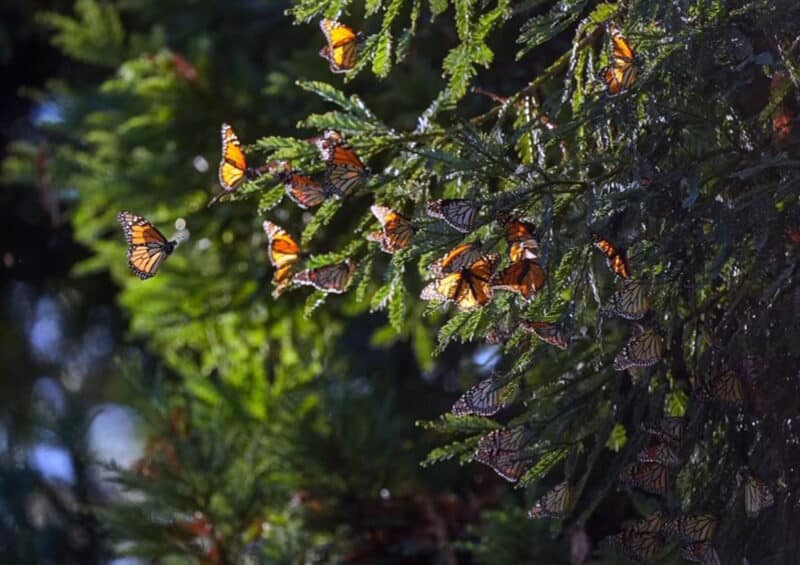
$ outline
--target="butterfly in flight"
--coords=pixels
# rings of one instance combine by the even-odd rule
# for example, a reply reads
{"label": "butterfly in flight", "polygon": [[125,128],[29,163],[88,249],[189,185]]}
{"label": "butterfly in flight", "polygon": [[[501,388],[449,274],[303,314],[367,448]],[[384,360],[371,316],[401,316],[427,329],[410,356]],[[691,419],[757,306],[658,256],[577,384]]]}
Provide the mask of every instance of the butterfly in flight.
{"label": "butterfly in flight", "polygon": [[293,282],[300,285],[310,286],[327,293],[333,293],[340,294],[345,291],[355,271],[357,265],[353,260],[348,258],[341,263],[323,266],[302,271],[293,276]]}
{"label": "butterfly in flight", "polygon": [[566,480],[556,486],[546,494],[529,510],[528,515],[531,519],[546,518],[563,518],[571,512],[575,496],[575,489]]}
{"label": "butterfly in flight", "polygon": [[302,254],[299,246],[289,233],[279,226],[269,221],[263,222],[263,228],[268,237],[269,245],[269,260],[276,269],[273,279],[273,283],[276,287],[272,294],[277,299],[291,283],[293,275],[293,268],[300,261]]}
{"label": "butterfly in flight", "polygon": [[387,253],[392,254],[399,250],[409,246],[417,229],[415,225],[406,217],[391,209],[384,206],[377,205],[373,205],[370,209],[381,225],[382,230],[369,233],[366,240],[379,243],[382,250]]}
{"label": "butterfly in flight", "polygon": [[605,84],[609,96],[615,96],[626,91],[635,83],[638,72],[638,67],[635,52],[616,24],[610,23],[607,29],[611,36],[612,53],[610,65],[601,70],[600,77]]}
{"label": "butterfly in flight", "polygon": [[341,134],[334,130],[328,130],[321,136],[315,137],[310,140],[318,149],[327,166],[323,181],[323,188],[326,194],[341,197],[346,197],[357,188],[363,185],[371,172],[365,165],[353,148],[346,142]]}
{"label": "butterfly in flight", "polygon": [[561,349],[566,349],[568,346],[568,339],[563,330],[562,325],[543,321],[531,321],[523,320],[521,323],[522,328],[532,333],[545,342]]}
{"label": "butterfly in flight", "polygon": [[625,250],[617,247],[609,240],[597,234],[592,234],[595,241],[595,246],[603,252],[607,259],[609,266],[613,272],[622,278],[627,279],[631,278],[631,272],[630,267]]}
{"label": "butterfly in flight", "polygon": [[463,311],[483,306],[490,302],[493,295],[490,282],[499,259],[497,254],[481,257],[468,266],[435,279],[427,284],[423,289],[420,296],[423,300],[438,300],[456,303],[458,309]]}
{"label": "butterfly in flight", "polygon": [[459,232],[466,233],[472,232],[477,226],[477,216],[481,207],[471,200],[465,199],[437,199],[428,202],[426,208],[427,215],[433,218],[439,219],[443,221],[448,225]]}
{"label": "butterfly in flight", "polygon": [[228,123],[223,123],[221,128],[222,154],[218,172],[219,182],[222,189],[221,193],[212,198],[208,205],[210,206],[226,195],[234,192],[247,180],[256,179],[267,171],[268,167],[251,168],[247,166],[246,158],[240,142],[232,127]]}
{"label": "butterfly in flight", "polygon": [[293,168],[290,163],[280,161],[276,161],[269,164],[269,170],[278,180],[284,184],[287,196],[302,209],[309,209],[320,205],[327,199],[328,195],[323,188],[322,185],[310,177]]}
{"label": "butterfly in flight", "polygon": [[633,367],[647,367],[655,364],[662,358],[664,347],[664,340],[651,328],[642,331],[630,339],[619,354],[614,358],[614,366],[615,370],[620,371]]}
{"label": "butterfly in flight", "polygon": [[451,413],[456,416],[475,415],[490,416],[495,414],[507,406],[506,398],[513,385],[508,384],[504,385],[495,375],[481,381],[466,391],[453,405]]}
{"label": "butterfly in flight", "polygon": [[128,247],[127,256],[130,269],[142,280],[154,277],[160,266],[174,250],[178,244],[177,240],[170,241],[151,223],[144,218],[126,211],[122,211],[117,214],[117,219],[123,229]]}
{"label": "butterfly in flight", "polygon": [[362,33],[356,33],[349,27],[339,22],[328,19],[322,19],[319,24],[327,43],[320,51],[319,55],[329,61],[331,71],[335,73],[346,73],[354,67],[357,61],[359,46],[362,39]]}

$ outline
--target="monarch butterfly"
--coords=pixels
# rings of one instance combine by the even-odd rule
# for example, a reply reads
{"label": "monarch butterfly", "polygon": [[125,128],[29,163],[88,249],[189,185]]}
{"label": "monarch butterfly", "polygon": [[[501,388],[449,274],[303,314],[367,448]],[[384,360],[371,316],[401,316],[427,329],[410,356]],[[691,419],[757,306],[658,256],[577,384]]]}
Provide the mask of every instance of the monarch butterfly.
{"label": "monarch butterfly", "polygon": [[609,302],[604,311],[616,316],[631,320],[638,320],[644,317],[647,312],[650,308],[649,300],[642,284],[632,279],[623,280],[621,288],[613,294]]}
{"label": "monarch butterfly", "polygon": [[374,232],[367,236],[368,241],[378,242],[382,250],[387,253],[392,254],[399,250],[409,246],[417,228],[409,219],[393,210],[384,206],[374,205],[370,209],[381,224],[383,230]]}
{"label": "monarch butterfly", "polygon": [[440,300],[455,303],[460,310],[468,310],[487,304],[492,298],[492,290],[490,282],[499,258],[495,254],[480,258],[469,266],[453,273],[447,274],[428,283],[423,289],[420,296],[423,300]]}
{"label": "monarch butterfly", "polygon": [[477,216],[481,207],[471,200],[463,199],[438,199],[427,202],[426,211],[428,216],[441,220],[454,229],[465,234],[471,232],[475,229]]}
{"label": "monarch butterfly", "polygon": [[597,234],[592,234],[595,241],[595,246],[603,252],[607,259],[609,266],[613,272],[622,278],[627,279],[631,278],[631,271],[625,250],[617,247],[609,240]]}
{"label": "monarch butterfly", "polygon": [[302,209],[309,209],[320,205],[327,199],[328,195],[321,184],[310,177],[301,173],[292,167],[276,173],[277,178],[284,183],[287,195]]}
{"label": "monarch butterfly", "polygon": [[495,414],[507,406],[504,400],[512,386],[501,383],[497,377],[492,376],[481,381],[466,391],[454,404],[450,412],[456,416],[475,415],[490,416]]}
{"label": "monarch butterfly", "polygon": [[457,272],[466,267],[470,266],[484,256],[479,241],[468,242],[463,243],[450,251],[443,257],[439,259],[429,266],[429,270],[439,278],[449,273]]}
{"label": "monarch butterfly", "polygon": [[155,276],[161,264],[174,250],[178,243],[177,241],[168,241],[154,225],[144,218],[126,211],[122,211],[117,214],[117,219],[123,229],[128,247],[127,256],[130,269],[142,280]]}
{"label": "monarch butterfly", "polygon": [[642,532],[627,530],[606,538],[606,543],[620,553],[640,563],[647,563],[653,561],[658,555],[664,547],[665,541],[662,535],[658,533]]}
{"label": "monarch butterfly", "polygon": [[221,127],[222,153],[218,174],[220,184],[222,189],[221,193],[212,198],[208,205],[209,207],[222,197],[233,192],[240,187],[245,180],[251,180],[259,177],[266,171],[267,167],[261,167],[254,169],[247,166],[245,155],[240,142],[232,127],[224,122]]}
{"label": "monarch butterfly", "polygon": [[327,166],[323,181],[323,187],[327,195],[335,195],[343,197],[348,195],[359,186],[364,183],[370,172],[357,154],[338,131],[328,130],[320,137],[312,138],[311,142],[315,144]]}
{"label": "monarch butterfly", "polygon": [[664,441],[674,445],[680,444],[683,438],[685,427],[685,420],[681,417],[666,417],[654,422],[643,422],[641,425],[642,430]]}
{"label": "monarch butterfly", "polygon": [[611,35],[612,50],[611,64],[600,71],[600,78],[606,84],[608,96],[615,96],[629,89],[636,81],[638,70],[635,52],[621,32],[616,24],[612,23],[607,27]]}
{"label": "monarch butterfly", "polygon": [[669,468],[659,463],[646,462],[648,463],[637,463],[630,465],[623,469],[618,478],[622,484],[628,484],[650,493],[655,494],[664,495],[668,492],[671,480]]}
{"label": "monarch butterfly", "polygon": [[718,519],[712,514],[706,513],[704,514],[680,516],[668,522],[666,528],[668,535],[678,538],[684,543],[709,541],[714,538],[716,534],[718,523]]}
{"label": "monarch butterfly", "polygon": [[533,333],[539,338],[549,344],[562,349],[566,349],[568,345],[568,340],[560,324],[553,324],[549,322],[541,321],[522,321],[521,324],[523,328]]}
{"label": "monarch butterfly", "polygon": [[509,245],[509,255],[512,262],[516,262],[523,259],[538,260],[539,243],[536,234],[536,229],[535,225],[529,222],[517,219],[513,219],[504,214],[498,214],[497,220],[505,226],[505,232],[506,240]]}
{"label": "monarch butterfly", "polygon": [[681,548],[680,553],[681,557],[685,560],[700,563],[703,565],[721,565],[721,561],[714,547],[708,542],[703,541],[689,544]]}
{"label": "monarch butterfly", "polygon": [[766,483],[762,480],[752,475],[750,475],[745,484],[744,492],[745,506],[746,514],[748,518],[756,518],[761,510],[771,507],[775,501],[772,493]]}
{"label": "monarch butterfly", "polygon": [[631,338],[614,360],[614,367],[618,372],[633,367],[644,367],[653,365],[659,361],[663,355],[664,343],[662,338],[656,333],[654,329],[648,329],[643,331],[638,335]]}
{"label": "monarch butterfly", "polygon": [[351,28],[339,22],[327,19],[322,19],[319,24],[327,43],[320,51],[320,56],[328,60],[330,64],[330,70],[335,73],[344,73],[352,69],[356,65],[359,43],[362,38],[360,33],[356,34]]}
{"label": "monarch butterfly", "polygon": [[530,454],[519,452],[504,452],[478,451],[475,456],[475,460],[492,468],[501,477],[510,482],[517,482],[533,465]]}
{"label": "monarch butterfly", "polygon": [[637,454],[637,461],[642,462],[655,462],[670,467],[680,467],[681,461],[676,452],[668,445],[663,443],[646,448]]}
{"label": "monarch butterfly", "polygon": [[555,518],[562,518],[571,512],[575,495],[574,488],[570,486],[568,482],[565,481],[558,484],[538,501],[528,512],[528,516],[533,519],[550,517]]}
{"label": "monarch butterfly", "polygon": [[341,294],[345,291],[356,269],[356,263],[352,260],[348,258],[342,263],[330,265],[304,270],[294,275],[293,282],[300,285],[312,286],[319,290],[329,293]]}
{"label": "monarch butterfly", "polygon": [[293,270],[294,266],[300,261],[301,255],[300,247],[292,237],[281,227],[269,221],[264,221],[263,228],[268,237],[269,245],[269,260],[276,269],[273,279],[273,283],[276,287],[272,294],[277,299],[292,282]]}
{"label": "monarch butterfly", "polygon": [[531,430],[525,425],[507,429],[494,430],[481,438],[478,444],[475,456],[476,460],[491,467],[496,473],[510,482],[515,482],[527,472],[531,465],[531,455],[521,451],[528,445],[532,437]]}
{"label": "monarch butterfly", "polygon": [[499,276],[495,278],[491,286],[495,289],[506,290],[519,293],[527,300],[532,299],[537,291],[544,287],[546,280],[546,273],[537,260],[524,259],[514,263],[505,269]]}
{"label": "monarch butterfly", "polygon": [[699,389],[699,397],[705,400],[716,400],[729,403],[743,403],[745,398],[743,386],[741,380],[735,371],[730,370],[705,383],[703,383]]}
{"label": "monarch butterfly", "polygon": [[631,524],[623,525],[626,530],[644,533],[663,533],[667,526],[667,521],[666,517],[662,512],[656,511],[646,516],[646,517]]}

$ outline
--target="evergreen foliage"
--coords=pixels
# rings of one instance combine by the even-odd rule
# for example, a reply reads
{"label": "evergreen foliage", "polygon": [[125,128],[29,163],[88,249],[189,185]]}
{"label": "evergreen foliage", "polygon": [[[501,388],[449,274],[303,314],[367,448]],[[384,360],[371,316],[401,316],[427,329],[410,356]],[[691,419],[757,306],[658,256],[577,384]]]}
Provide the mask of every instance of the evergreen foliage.
{"label": "evergreen foliage", "polygon": [[[60,102],[65,118],[51,129],[65,140],[54,149],[53,167],[59,186],[79,191],[71,212],[77,238],[94,252],[76,274],[108,269],[119,283],[132,335],[144,339],[179,384],[156,403],[150,472],[120,470],[120,482],[141,496],[101,513],[122,551],[151,557],[192,555],[213,563],[401,560],[557,563],[585,542],[602,563],[617,559],[601,540],[656,509],[671,517],[710,512],[720,523],[713,540],[650,532],[668,563],[690,542],[711,544],[723,563],[793,563],[796,558],[800,480],[797,420],[800,385],[798,139],[794,128],[800,77],[797,34],[800,6],[792,0],[636,0],[619,4],[581,0],[513,2],[366,0],[299,0],[291,6],[243,1],[182,3],[77,1],[74,15],[42,14],[56,45],[77,61],[99,68],[100,84],[63,81],[46,93]],[[498,289],[484,306],[463,311],[419,298],[435,261],[466,240],[502,257],[497,274],[511,265],[504,215],[536,224],[536,260],[548,279],[532,300]],[[281,160],[322,180],[327,167],[309,138],[337,129],[374,173],[354,193],[305,212],[292,203],[278,177],[264,173],[212,207],[221,122],[235,125],[252,168]],[[294,233],[312,268],[355,258],[358,268],[342,296],[297,287],[275,301],[270,296],[265,217]],[[172,220],[184,218],[191,234],[150,282],[128,274],[115,214],[122,208],[143,214],[168,233]],[[365,34],[355,69],[340,82],[315,53],[324,42],[315,22],[333,16]],[[457,396],[434,380],[466,389],[490,373],[514,392],[496,416],[440,416]],[[380,227],[368,210],[375,202],[399,211],[417,227],[411,246],[389,257],[365,237]],[[563,480],[574,489],[574,505],[566,518],[550,527],[525,518],[526,508]],[[618,96],[610,96],[601,69],[623,63],[610,44],[615,25],[633,46],[635,75]],[[466,234],[425,212],[434,199],[468,199],[478,207],[475,229]],[[517,493],[470,482],[487,458],[496,470],[509,451]],[[744,486],[751,475],[766,481],[775,503],[746,519]],[[626,272],[608,266],[625,260],[648,302],[641,315],[624,310]],[[675,469],[640,455],[661,436],[682,462]],[[542,338],[531,322],[549,322],[568,341],[563,349]],[[667,417],[683,417],[681,438],[652,431]],[[661,496],[641,469],[671,468]],[[25,174],[25,146],[6,166],[7,174]],[[182,402],[185,424],[174,423],[175,400]],[[599,251],[597,240],[609,241],[617,250]]]}

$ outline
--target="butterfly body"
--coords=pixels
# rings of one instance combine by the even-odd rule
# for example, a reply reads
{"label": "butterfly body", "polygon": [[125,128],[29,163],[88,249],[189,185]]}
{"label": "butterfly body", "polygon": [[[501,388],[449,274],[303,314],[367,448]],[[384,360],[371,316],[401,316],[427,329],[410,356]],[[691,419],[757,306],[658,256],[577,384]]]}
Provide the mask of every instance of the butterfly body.
{"label": "butterfly body", "polygon": [[329,61],[331,71],[335,73],[345,73],[352,69],[357,64],[359,44],[362,39],[362,35],[355,32],[349,27],[339,22],[323,18],[320,22],[320,28],[324,35],[327,43],[320,51],[320,56]]}
{"label": "butterfly body", "polygon": [[140,278],[144,280],[155,276],[161,264],[173,252],[177,245],[177,241],[170,241],[151,223],[144,218],[126,211],[122,211],[117,215],[117,219],[123,229],[128,247],[127,256],[130,269]]}

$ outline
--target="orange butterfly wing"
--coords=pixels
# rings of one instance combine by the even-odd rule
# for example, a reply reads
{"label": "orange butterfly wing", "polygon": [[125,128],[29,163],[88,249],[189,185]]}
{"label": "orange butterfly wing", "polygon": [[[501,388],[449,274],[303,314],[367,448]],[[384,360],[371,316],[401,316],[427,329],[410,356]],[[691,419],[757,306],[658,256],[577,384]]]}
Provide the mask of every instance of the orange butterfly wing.
{"label": "orange butterfly wing", "polygon": [[487,304],[491,299],[493,295],[490,281],[499,258],[495,256],[481,257],[471,265],[460,270],[446,275],[431,282],[423,288],[420,296],[425,300],[439,300],[455,302],[460,310],[469,310]]}
{"label": "orange butterfly wing", "polygon": [[327,199],[327,195],[322,185],[306,175],[301,174],[294,170],[279,173],[279,177],[284,183],[287,195],[302,209],[309,209],[320,205]]}
{"label": "orange butterfly wing", "polygon": [[265,221],[262,226],[268,237],[269,243],[269,257],[271,264],[277,268],[272,280],[276,287],[272,294],[275,298],[279,297],[292,281],[294,265],[299,262],[301,255],[300,247],[296,242],[283,228],[269,221]]}
{"label": "orange butterfly wing", "polygon": [[627,256],[624,250],[616,247],[611,241],[594,233],[595,246],[603,252],[607,259],[609,266],[614,273],[624,279],[630,279],[632,275]]}
{"label": "orange butterfly wing", "polygon": [[343,262],[338,264],[324,266],[303,271],[294,275],[293,280],[296,284],[311,286],[328,293],[335,293],[339,294],[345,291],[355,271],[356,263],[349,258]]}
{"label": "orange butterfly wing", "polygon": [[456,272],[472,264],[482,257],[481,244],[477,241],[461,243],[460,245],[450,251],[444,256],[430,265],[429,270],[434,274],[441,277],[445,274]]}
{"label": "orange butterfly wing", "polygon": [[389,208],[378,205],[374,205],[370,207],[372,212],[381,224],[382,230],[378,232],[373,232],[366,237],[370,241],[374,241],[379,243],[383,251],[392,254],[399,250],[409,246],[416,230],[416,228],[410,220],[404,216]]}
{"label": "orange butterfly wing", "polygon": [[173,251],[177,244],[173,241],[168,241],[154,225],[142,217],[123,210],[117,216],[118,221],[122,227],[129,247],[127,253],[129,268],[143,280],[155,276],[161,264]]}
{"label": "orange butterfly wing", "polygon": [[496,289],[506,290],[519,293],[527,300],[533,298],[536,292],[545,286],[546,280],[546,274],[544,270],[537,261],[531,260],[520,260],[507,268],[502,272],[498,279],[492,286]]}
{"label": "orange butterfly wing", "polygon": [[327,45],[320,50],[320,55],[329,61],[331,71],[335,73],[343,73],[352,69],[355,65],[357,61],[358,47],[359,36],[349,27],[339,22],[327,19],[320,20],[320,27],[326,39]]}
{"label": "orange butterfly wing", "polygon": [[224,191],[229,192],[234,190],[239,187],[246,177],[247,171],[247,166],[246,159],[239,140],[231,126],[224,122],[221,129],[222,145],[222,156],[219,167],[219,182]]}
{"label": "orange butterfly wing", "polygon": [[608,29],[611,34],[612,52],[612,57],[611,64],[601,71],[601,78],[606,85],[607,89],[607,93],[611,96],[615,96],[631,87],[635,82],[637,75],[637,68],[634,50],[615,24],[611,24]]}

